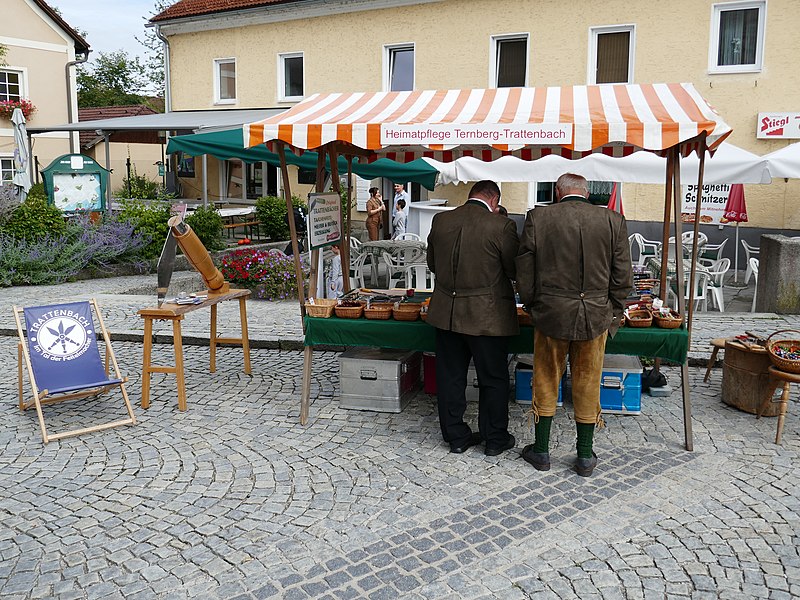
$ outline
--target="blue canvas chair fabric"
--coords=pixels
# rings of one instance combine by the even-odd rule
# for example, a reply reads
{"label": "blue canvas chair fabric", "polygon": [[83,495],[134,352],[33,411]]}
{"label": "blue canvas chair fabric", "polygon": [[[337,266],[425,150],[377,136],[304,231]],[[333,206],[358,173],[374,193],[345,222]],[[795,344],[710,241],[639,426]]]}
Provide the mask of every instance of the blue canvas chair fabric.
{"label": "blue canvas chair fabric", "polygon": [[[111,347],[109,335],[103,324],[96,302],[92,300],[79,302],[23,308],[14,307],[19,337],[18,352],[19,363],[20,393],[19,405],[23,411],[35,405],[38,414],[44,442],[69,436],[129,424],[135,424],[136,420],[124,386],[126,379],[122,377]],[[119,386],[129,418],[112,422],[50,435],[47,431],[42,410],[43,404],[98,395]],[[33,400],[26,403],[23,397],[23,360],[26,365],[33,393]],[[106,349],[105,364],[100,355],[92,309],[98,317]],[[112,365],[114,370],[114,377],[108,374]],[[24,329],[20,315],[24,317]]]}

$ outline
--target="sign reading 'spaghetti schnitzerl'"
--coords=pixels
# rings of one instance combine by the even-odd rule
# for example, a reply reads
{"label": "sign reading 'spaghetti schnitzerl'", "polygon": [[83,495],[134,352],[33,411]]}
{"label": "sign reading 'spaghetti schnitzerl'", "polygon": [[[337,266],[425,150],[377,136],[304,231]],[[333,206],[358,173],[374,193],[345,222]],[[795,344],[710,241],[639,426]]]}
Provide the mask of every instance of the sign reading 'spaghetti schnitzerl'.
{"label": "sign reading 'spaghetti schnitzerl'", "polygon": [[[700,217],[700,222],[704,224],[723,224],[727,222],[724,216],[724,210],[731,188],[731,184],[704,184],[703,189]],[[682,222],[694,223],[697,197],[697,185],[683,185]]]}
{"label": "sign reading 'spaghetti schnitzerl'", "polygon": [[519,124],[403,124],[383,123],[381,127],[381,145],[442,145],[447,146],[483,144],[517,146],[535,145],[568,144],[572,142],[572,128],[571,124],[553,123]]}
{"label": "sign reading 'spaghetti schnitzerl'", "polygon": [[796,112],[781,112],[777,113],[759,113],[757,125],[757,139],[800,139],[800,113]]}
{"label": "sign reading 'spaghetti schnitzerl'", "polygon": [[338,193],[311,193],[309,197],[309,212],[308,216],[309,238],[309,246],[312,250],[339,243],[342,237],[341,232],[341,201]]}

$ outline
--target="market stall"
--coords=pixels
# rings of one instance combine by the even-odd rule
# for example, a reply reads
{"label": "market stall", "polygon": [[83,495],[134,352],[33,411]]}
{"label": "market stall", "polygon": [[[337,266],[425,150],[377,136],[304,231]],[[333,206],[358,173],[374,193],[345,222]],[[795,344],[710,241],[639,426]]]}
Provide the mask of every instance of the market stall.
{"label": "market stall", "polygon": [[[666,157],[664,232],[665,246],[670,234],[671,211],[674,216],[676,252],[681,235],[680,158],[696,153],[699,159],[697,187],[702,191],[705,151],[713,152],[732,130],[690,84],[605,85],[539,88],[515,88],[431,91],[316,94],[281,115],[243,127],[246,147],[265,145],[279,154],[284,169],[286,148],[295,153],[316,149],[320,157],[329,154],[333,168],[340,153],[350,161],[360,155],[370,162],[385,158],[406,163],[423,157],[445,162],[469,155],[486,162],[510,155],[530,162],[555,153],[571,160],[597,153],[620,158],[642,150]],[[314,339],[307,336],[300,422],[307,422]],[[686,449],[692,450],[691,413],[687,365],[684,359],[681,371]],[[677,287],[683,288],[683,265],[678,262]],[[686,332],[686,346],[691,332],[691,297]],[[309,296],[316,296],[315,276],[312,272]],[[695,230],[696,238],[701,201],[698,197]],[[684,299],[680,298],[679,311],[684,315]],[[284,190],[289,205],[290,192],[287,185]],[[319,159],[318,168],[321,173],[325,160]]]}

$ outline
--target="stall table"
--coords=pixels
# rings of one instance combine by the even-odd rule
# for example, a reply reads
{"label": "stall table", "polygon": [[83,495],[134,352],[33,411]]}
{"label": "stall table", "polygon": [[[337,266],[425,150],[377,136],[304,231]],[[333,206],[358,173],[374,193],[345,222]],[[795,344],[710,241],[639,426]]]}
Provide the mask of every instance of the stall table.
{"label": "stall table", "polygon": [[[307,378],[310,382],[313,347],[317,345],[348,346],[366,346],[423,351],[435,351],[436,329],[423,321],[369,320],[365,319],[316,318],[305,316],[305,351],[304,386]],[[682,384],[686,385],[688,378],[686,369],[689,338],[687,329],[683,325],[676,329],[622,327],[615,336],[607,340],[606,353],[660,358],[676,362],[682,366]],[[521,326],[519,334],[511,338],[509,348],[510,353],[533,353],[533,327]],[[309,399],[304,395],[301,400],[301,423],[307,419],[309,408]]]}

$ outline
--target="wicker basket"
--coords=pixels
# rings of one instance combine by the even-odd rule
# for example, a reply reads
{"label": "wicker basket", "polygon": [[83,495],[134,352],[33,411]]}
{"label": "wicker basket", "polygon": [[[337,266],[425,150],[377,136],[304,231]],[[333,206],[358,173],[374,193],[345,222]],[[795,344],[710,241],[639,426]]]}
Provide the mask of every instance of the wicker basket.
{"label": "wicker basket", "polygon": [[781,330],[773,333],[767,338],[766,347],[770,358],[774,366],[782,371],[796,374],[800,374],[800,339],[792,338],[772,340],[773,336],[783,333],[791,333],[800,334],[800,331],[794,330]]}
{"label": "wicker basket", "polygon": [[364,314],[365,318],[373,320],[387,320],[391,318],[393,310],[393,305],[390,303],[376,303],[364,308]]}
{"label": "wicker basket", "polygon": [[393,313],[394,320],[407,321],[416,321],[419,317],[421,310],[421,306],[418,304],[405,304],[401,303],[398,307],[394,308]]}
{"label": "wicker basket", "polygon": [[644,310],[635,310],[633,311],[629,311],[626,317],[626,324],[631,327],[638,328],[650,327],[652,325],[653,317],[651,312]]}
{"label": "wicker basket", "polygon": [[655,325],[660,328],[673,329],[678,328],[682,325],[683,320],[680,314],[673,310],[671,310],[668,316],[661,314],[660,311],[653,311],[652,315]]}
{"label": "wicker basket", "polygon": [[359,303],[358,306],[350,306],[336,305],[334,308],[335,313],[338,318],[351,319],[356,319],[360,318],[363,314],[364,310],[364,305]]}
{"label": "wicker basket", "polygon": [[334,308],[337,303],[337,299],[315,299],[315,304],[305,303],[306,314],[311,317],[322,318],[329,318],[333,313]]}

